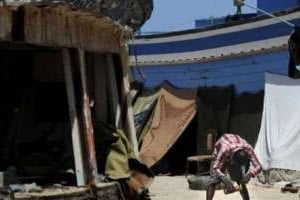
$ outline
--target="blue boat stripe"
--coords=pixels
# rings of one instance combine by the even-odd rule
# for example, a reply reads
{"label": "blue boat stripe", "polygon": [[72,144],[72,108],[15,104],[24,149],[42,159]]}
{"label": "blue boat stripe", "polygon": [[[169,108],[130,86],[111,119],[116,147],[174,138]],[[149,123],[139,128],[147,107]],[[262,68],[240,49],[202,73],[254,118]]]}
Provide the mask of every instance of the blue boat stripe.
{"label": "blue boat stripe", "polygon": [[[201,38],[181,41],[168,42],[164,43],[146,44],[137,44],[133,46],[130,46],[130,55],[153,55],[158,54],[179,53],[183,52],[204,50],[216,48],[255,41],[263,40],[283,36],[289,35],[292,30],[293,29],[282,23],[278,23],[266,26],[252,29],[248,30],[240,31]],[[300,18],[292,20],[291,19],[291,23],[296,24],[300,24]]]}

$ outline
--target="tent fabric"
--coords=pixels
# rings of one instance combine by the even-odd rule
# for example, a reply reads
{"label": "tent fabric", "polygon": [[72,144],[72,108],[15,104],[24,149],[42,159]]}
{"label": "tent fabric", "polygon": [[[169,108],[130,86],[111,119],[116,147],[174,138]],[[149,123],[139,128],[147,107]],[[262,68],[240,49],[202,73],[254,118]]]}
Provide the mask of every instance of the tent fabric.
{"label": "tent fabric", "polygon": [[96,121],[94,124],[97,160],[98,169],[100,173],[104,173],[109,179],[117,180],[120,179],[129,178],[131,173],[130,171],[129,160],[135,158],[132,147],[126,135],[122,130],[101,121]]}
{"label": "tent fabric", "polygon": [[173,89],[170,85],[164,84],[160,90],[158,100],[155,108],[153,117],[151,125],[149,130],[145,136],[140,150],[140,158],[147,166],[151,167],[156,163],[164,156],[177,140],[183,132],[187,126],[196,114],[196,90],[187,90]]}
{"label": "tent fabric", "polygon": [[118,129],[115,129],[117,130],[113,133],[113,136],[118,138],[115,142],[111,144],[109,152],[106,159],[105,168],[105,175],[109,178],[114,180],[128,178],[130,177],[130,174],[129,159],[135,159],[132,147],[125,134],[122,130]]}
{"label": "tent fabric", "polygon": [[256,145],[255,150],[265,170],[267,169],[274,168],[296,170],[300,170],[300,161],[299,157],[300,149],[300,136],[299,138],[300,130],[300,119],[299,115],[300,111],[300,103],[299,105],[300,97],[300,80],[290,78],[285,76],[266,73],[265,78],[265,92],[263,113],[260,131]]}
{"label": "tent fabric", "polygon": [[[130,199],[137,199],[136,197],[140,191],[148,187],[153,180],[154,176],[151,170],[144,164],[135,158],[132,147],[126,136],[126,135],[123,131],[101,121],[97,121],[95,124],[95,133],[100,137],[96,137],[97,154],[98,168],[100,173],[105,175],[109,180],[119,181],[121,185],[122,189],[127,188],[124,191],[125,195]],[[123,186],[124,183],[127,186]]]}
{"label": "tent fabric", "polygon": [[131,99],[133,104],[135,104],[136,101],[138,97],[143,90],[143,83],[136,81],[134,81],[130,83],[130,93]]}
{"label": "tent fabric", "polygon": [[149,116],[150,117],[155,105],[156,101],[158,97],[159,92],[156,90],[145,90],[140,94],[133,106],[133,111],[134,117],[135,127],[137,131],[137,134],[139,141],[143,138],[142,132],[145,126],[149,120]]}
{"label": "tent fabric", "polygon": [[233,98],[231,106],[229,124],[229,132],[234,133],[239,135],[243,138],[250,144],[254,146],[260,129],[262,113],[263,109],[263,103],[264,93],[265,92],[261,91],[256,93],[244,93],[240,95]]}
{"label": "tent fabric", "polygon": [[222,133],[228,132],[228,124],[230,111],[231,101],[233,94],[233,89],[232,85],[227,87],[206,87],[198,89],[197,98],[197,122],[198,126],[197,141],[197,153],[200,154],[206,153],[206,139],[207,131],[213,128],[217,130]]}
{"label": "tent fabric", "polygon": [[147,133],[148,133],[151,126],[154,114],[154,111],[153,111],[156,104],[155,104],[151,110],[150,112],[149,110],[149,115],[145,121],[143,125],[143,126],[140,127],[139,132],[137,132],[138,136],[138,142],[139,148],[140,148],[143,142],[143,140]]}

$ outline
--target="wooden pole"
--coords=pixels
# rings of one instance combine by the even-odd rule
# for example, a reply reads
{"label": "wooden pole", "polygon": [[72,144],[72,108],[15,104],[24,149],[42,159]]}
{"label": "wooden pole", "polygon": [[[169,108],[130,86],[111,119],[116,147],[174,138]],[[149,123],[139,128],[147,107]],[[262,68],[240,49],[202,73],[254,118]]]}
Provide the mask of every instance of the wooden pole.
{"label": "wooden pole", "polygon": [[104,55],[98,54],[92,55],[95,62],[94,65],[94,88],[95,92],[94,99],[94,118],[96,121],[100,121],[107,122],[108,120],[108,99],[111,98],[107,94],[107,85],[106,81],[107,77]]}
{"label": "wooden pole", "polygon": [[78,113],[76,109],[76,103],[75,96],[74,83],[73,79],[71,61],[69,49],[65,48],[62,51],[63,62],[66,87],[67,94],[69,107],[69,111],[71,127],[72,142],[75,165],[75,172],[78,186],[82,186],[86,185],[86,172],[84,166],[84,161],[82,153],[82,145],[80,132],[80,128],[78,118]]}
{"label": "wooden pole", "polygon": [[127,109],[127,116],[126,123],[128,135],[130,141],[133,147],[134,155],[138,158],[139,153],[138,148],[138,143],[136,134],[136,130],[134,124],[133,112],[132,107],[132,100],[130,94],[129,72],[129,56],[128,47],[129,46],[125,45],[121,48],[121,60],[123,75],[123,95]]}
{"label": "wooden pole", "polygon": [[115,122],[115,126],[118,128],[122,128],[121,112],[121,108],[119,100],[119,93],[117,85],[116,73],[114,64],[113,59],[111,54],[109,54],[104,58],[106,58],[108,81],[108,85],[110,93],[113,110]]}
{"label": "wooden pole", "polygon": [[97,182],[98,171],[97,168],[96,155],[94,137],[94,131],[92,121],[90,106],[90,99],[88,93],[86,70],[85,51],[81,49],[78,49],[79,62],[80,74],[82,90],[83,99],[82,104],[83,122],[84,130],[84,136],[86,143],[89,172],[89,176],[88,181],[91,184],[96,184]]}

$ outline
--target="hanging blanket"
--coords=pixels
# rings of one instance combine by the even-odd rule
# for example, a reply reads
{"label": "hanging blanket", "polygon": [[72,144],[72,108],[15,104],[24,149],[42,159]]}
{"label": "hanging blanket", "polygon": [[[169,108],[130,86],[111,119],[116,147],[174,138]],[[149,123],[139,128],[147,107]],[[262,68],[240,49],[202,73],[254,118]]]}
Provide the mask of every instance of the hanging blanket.
{"label": "hanging blanket", "polygon": [[266,77],[264,103],[263,113],[260,131],[256,145],[255,150],[262,164],[264,169],[275,168],[298,170],[300,169],[300,161],[299,157],[300,151],[300,103],[300,80],[278,75],[266,73]]}

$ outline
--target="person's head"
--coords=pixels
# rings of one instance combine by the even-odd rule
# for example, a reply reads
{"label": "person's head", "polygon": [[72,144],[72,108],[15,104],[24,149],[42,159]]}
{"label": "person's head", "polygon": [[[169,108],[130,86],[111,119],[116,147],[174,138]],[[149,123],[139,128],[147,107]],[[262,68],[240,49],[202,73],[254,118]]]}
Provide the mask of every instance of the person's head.
{"label": "person's head", "polygon": [[246,152],[242,150],[239,150],[233,155],[232,159],[240,165],[247,165],[247,164],[249,161],[249,156]]}

